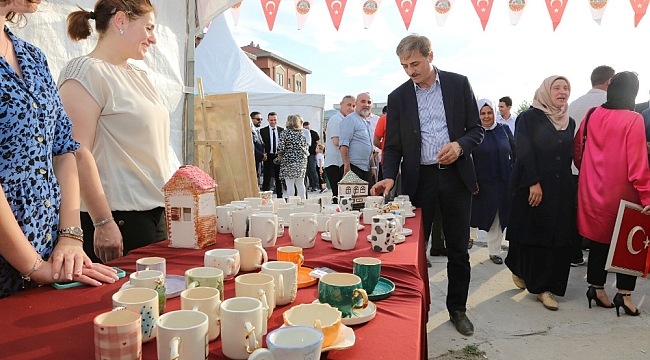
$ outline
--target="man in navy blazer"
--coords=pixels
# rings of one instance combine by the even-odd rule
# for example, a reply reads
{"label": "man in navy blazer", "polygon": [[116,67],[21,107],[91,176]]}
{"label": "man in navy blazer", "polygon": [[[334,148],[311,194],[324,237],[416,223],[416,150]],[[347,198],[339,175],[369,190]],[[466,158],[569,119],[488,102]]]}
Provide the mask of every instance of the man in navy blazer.
{"label": "man in navy blazer", "polygon": [[393,185],[401,164],[402,184],[402,193],[409,195],[414,205],[421,208],[424,234],[430,235],[436,207],[440,206],[448,256],[448,290],[446,304],[450,314],[450,319],[460,333],[467,336],[473,334],[473,325],[466,315],[466,307],[470,278],[470,267],[468,249],[471,194],[477,191],[477,182],[471,152],[482,140],[484,133],[480,120],[475,98],[468,80],[465,76],[439,70],[432,65],[433,55],[431,43],[427,37],[413,34],[402,39],[396,50],[402,66],[410,79],[392,92],[388,97],[383,173],[385,178],[372,188],[372,194],[388,194]]}
{"label": "man in navy blazer", "polygon": [[278,115],[274,112],[269,112],[267,119],[269,126],[260,129],[260,134],[264,143],[263,168],[263,179],[262,190],[266,191],[270,190],[271,179],[275,178],[275,191],[277,198],[282,198],[283,192],[282,182],[279,175],[280,169],[280,165],[274,162],[277,156],[277,150],[279,142],[279,137],[284,129],[281,127],[277,126]]}

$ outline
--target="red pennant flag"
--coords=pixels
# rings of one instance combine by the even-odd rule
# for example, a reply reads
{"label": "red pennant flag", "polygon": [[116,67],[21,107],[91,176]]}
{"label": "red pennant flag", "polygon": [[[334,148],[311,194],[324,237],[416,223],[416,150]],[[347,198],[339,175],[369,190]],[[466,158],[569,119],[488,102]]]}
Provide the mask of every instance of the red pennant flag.
{"label": "red pennant flag", "polygon": [[635,27],[638,27],[637,26],[646,13],[649,1],[650,0],[630,0],[630,2],[634,10],[635,14]]}
{"label": "red pennant flag", "polygon": [[326,0],[326,3],[335,28],[338,31],[344,10],[345,6],[346,6],[347,0]]}
{"label": "red pennant flag", "polygon": [[473,5],[479,17],[484,31],[488,22],[494,0],[472,0]]}
{"label": "red pennant flag", "polygon": [[272,31],[277,14],[278,8],[281,0],[261,0],[261,3],[265,16],[270,31]]}
{"label": "red pennant flag", "polygon": [[414,9],[418,0],[396,0],[396,3],[407,30],[409,28],[412,18]]}
{"label": "red pennant flag", "polygon": [[569,0],[546,0],[546,3],[553,25],[554,32],[561,21],[564,11]]}

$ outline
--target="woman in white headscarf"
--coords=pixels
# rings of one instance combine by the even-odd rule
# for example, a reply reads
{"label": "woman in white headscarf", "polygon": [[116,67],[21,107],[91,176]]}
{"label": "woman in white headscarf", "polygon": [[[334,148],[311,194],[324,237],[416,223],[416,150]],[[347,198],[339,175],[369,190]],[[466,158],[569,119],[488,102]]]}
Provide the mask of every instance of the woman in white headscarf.
{"label": "woman in white headscarf", "polygon": [[504,237],[503,231],[507,225],[508,191],[508,182],[515,155],[514,137],[509,128],[495,122],[495,113],[496,107],[490,99],[480,99],[477,103],[482,126],[485,130],[485,135],[481,144],[472,151],[477,177],[478,191],[473,194],[470,224],[471,228],[470,238],[475,238],[479,229],[487,231],[487,242],[490,259],[496,264],[502,264],[503,260],[501,256],[501,244]]}
{"label": "woman in white headscarf", "polygon": [[515,138],[517,151],[516,160],[511,179],[512,198],[508,225],[509,252],[505,262],[513,274],[513,280],[516,286],[537,295],[537,299],[549,310],[558,310],[558,304],[554,296],[564,296],[570,269],[572,239],[575,235],[575,191],[571,178],[572,149],[575,121],[568,116],[569,81],[565,77],[555,75],[545,79],[535,94],[532,107],[518,115]]}

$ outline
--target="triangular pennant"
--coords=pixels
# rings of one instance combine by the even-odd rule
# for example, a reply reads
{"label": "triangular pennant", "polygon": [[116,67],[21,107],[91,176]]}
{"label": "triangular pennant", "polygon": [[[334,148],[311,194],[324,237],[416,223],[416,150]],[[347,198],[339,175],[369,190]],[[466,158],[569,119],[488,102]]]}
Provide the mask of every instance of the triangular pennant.
{"label": "triangular pennant", "polygon": [[396,3],[407,30],[409,28],[412,18],[414,9],[418,0],[396,0]]}
{"label": "triangular pennant", "polygon": [[589,1],[590,5],[590,8],[593,20],[597,22],[600,26],[602,18],[608,2],[608,0],[591,0]]}
{"label": "triangular pennant", "polygon": [[479,17],[484,31],[488,22],[494,0],[472,0],[472,2],[476,12]]}
{"label": "triangular pennant", "polygon": [[230,8],[231,14],[233,18],[234,27],[235,26],[237,26],[241,8],[240,9],[242,1],[241,3],[241,1],[237,3]]}
{"label": "triangular pennant", "polygon": [[261,0],[261,3],[265,16],[270,31],[272,31],[277,14],[278,8],[281,0]]}
{"label": "triangular pennant", "polygon": [[308,14],[311,9],[311,4],[313,0],[294,0],[298,26],[298,30],[301,30],[307,18]]}
{"label": "triangular pennant", "polygon": [[564,11],[569,0],[546,0],[546,3],[553,25],[554,32],[561,21]]}
{"label": "triangular pennant", "polygon": [[347,0],[326,0],[326,3],[335,28],[338,30],[340,25],[344,10]]}
{"label": "triangular pennant", "polygon": [[374,18],[381,4],[382,0],[361,0],[362,8],[363,12],[364,28],[369,29]]}
{"label": "triangular pennant", "polygon": [[526,1],[524,0],[509,0],[509,9],[510,21],[513,26],[517,24],[522,15],[526,5]]}
{"label": "triangular pennant", "polygon": [[443,26],[449,14],[449,13],[453,6],[454,0],[433,0],[436,18],[438,26]]}
{"label": "triangular pennant", "polygon": [[650,0],[630,0],[630,1],[635,13],[635,27],[637,27],[639,23],[646,13],[649,1]]}

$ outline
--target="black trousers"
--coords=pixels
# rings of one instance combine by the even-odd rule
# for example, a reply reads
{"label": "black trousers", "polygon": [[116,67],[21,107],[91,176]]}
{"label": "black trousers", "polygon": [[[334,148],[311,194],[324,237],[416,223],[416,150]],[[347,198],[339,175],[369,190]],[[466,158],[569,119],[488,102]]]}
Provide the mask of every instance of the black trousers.
{"label": "black trousers", "polygon": [[282,184],[280,177],[280,165],[272,163],[277,155],[275,154],[267,154],[267,159],[264,163],[263,172],[263,178],[262,191],[266,191],[270,190],[270,186],[271,178],[275,178],[275,192],[278,198],[282,198],[283,191]]}
{"label": "black trousers", "polygon": [[[609,251],[610,245],[589,240],[590,249],[588,259],[587,282],[592,285],[601,286],[605,285],[608,272],[605,269],[606,262]],[[621,290],[634,291],[637,277],[630,275],[616,273],[616,287]]]}
{"label": "black trousers", "polygon": [[445,249],[445,238],[444,233],[442,229],[442,216],[439,205],[435,213],[433,220],[430,236],[431,240],[431,250],[440,250]]}
{"label": "black trousers", "polygon": [[[571,263],[580,263],[583,259],[582,247],[583,243],[583,237],[579,233],[577,227],[577,222],[573,224],[574,228],[574,237],[571,248]],[[572,175],[572,178],[576,194],[575,199],[575,210],[577,214],[578,201],[577,197],[578,187],[578,175]]]}
{"label": "black trousers", "polygon": [[[123,255],[127,255],[129,251],[160,241],[160,233],[157,229],[165,210],[162,206],[151,210],[143,211],[113,211],[112,215],[119,228],[123,238]],[[100,259],[95,255],[94,248],[94,232],[93,221],[87,212],[81,212],[81,223],[84,234],[84,240],[83,247],[85,252],[93,262],[102,263]]]}
{"label": "black trousers", "polygon": [[431,234],[432,226],[438,205],[442,216],[442,227],[445,235],[445,239],[448,256],[447,272],[448,276],[448,289],[446,303],[448,311],[458,310],[465,311],[469,288],[471,267],[469,261],[468,247],[470,214],[471,210],[471,194],[465,185],[456,166],[452,165],[445,169],[440,169],[435,165],[420,166],[420,173],[417,191],[412,201],[415,206],[421,208],[424,234]]}
{"label": "black trousers", "polygon": [[[340,167],[336,165],[330,165],[324,169],[326,175],[329,181],[330,186],[334,197],[338,196],[338,184],[342,177],[342,172]],[[336,198],[332,198],[334,202]]]}

